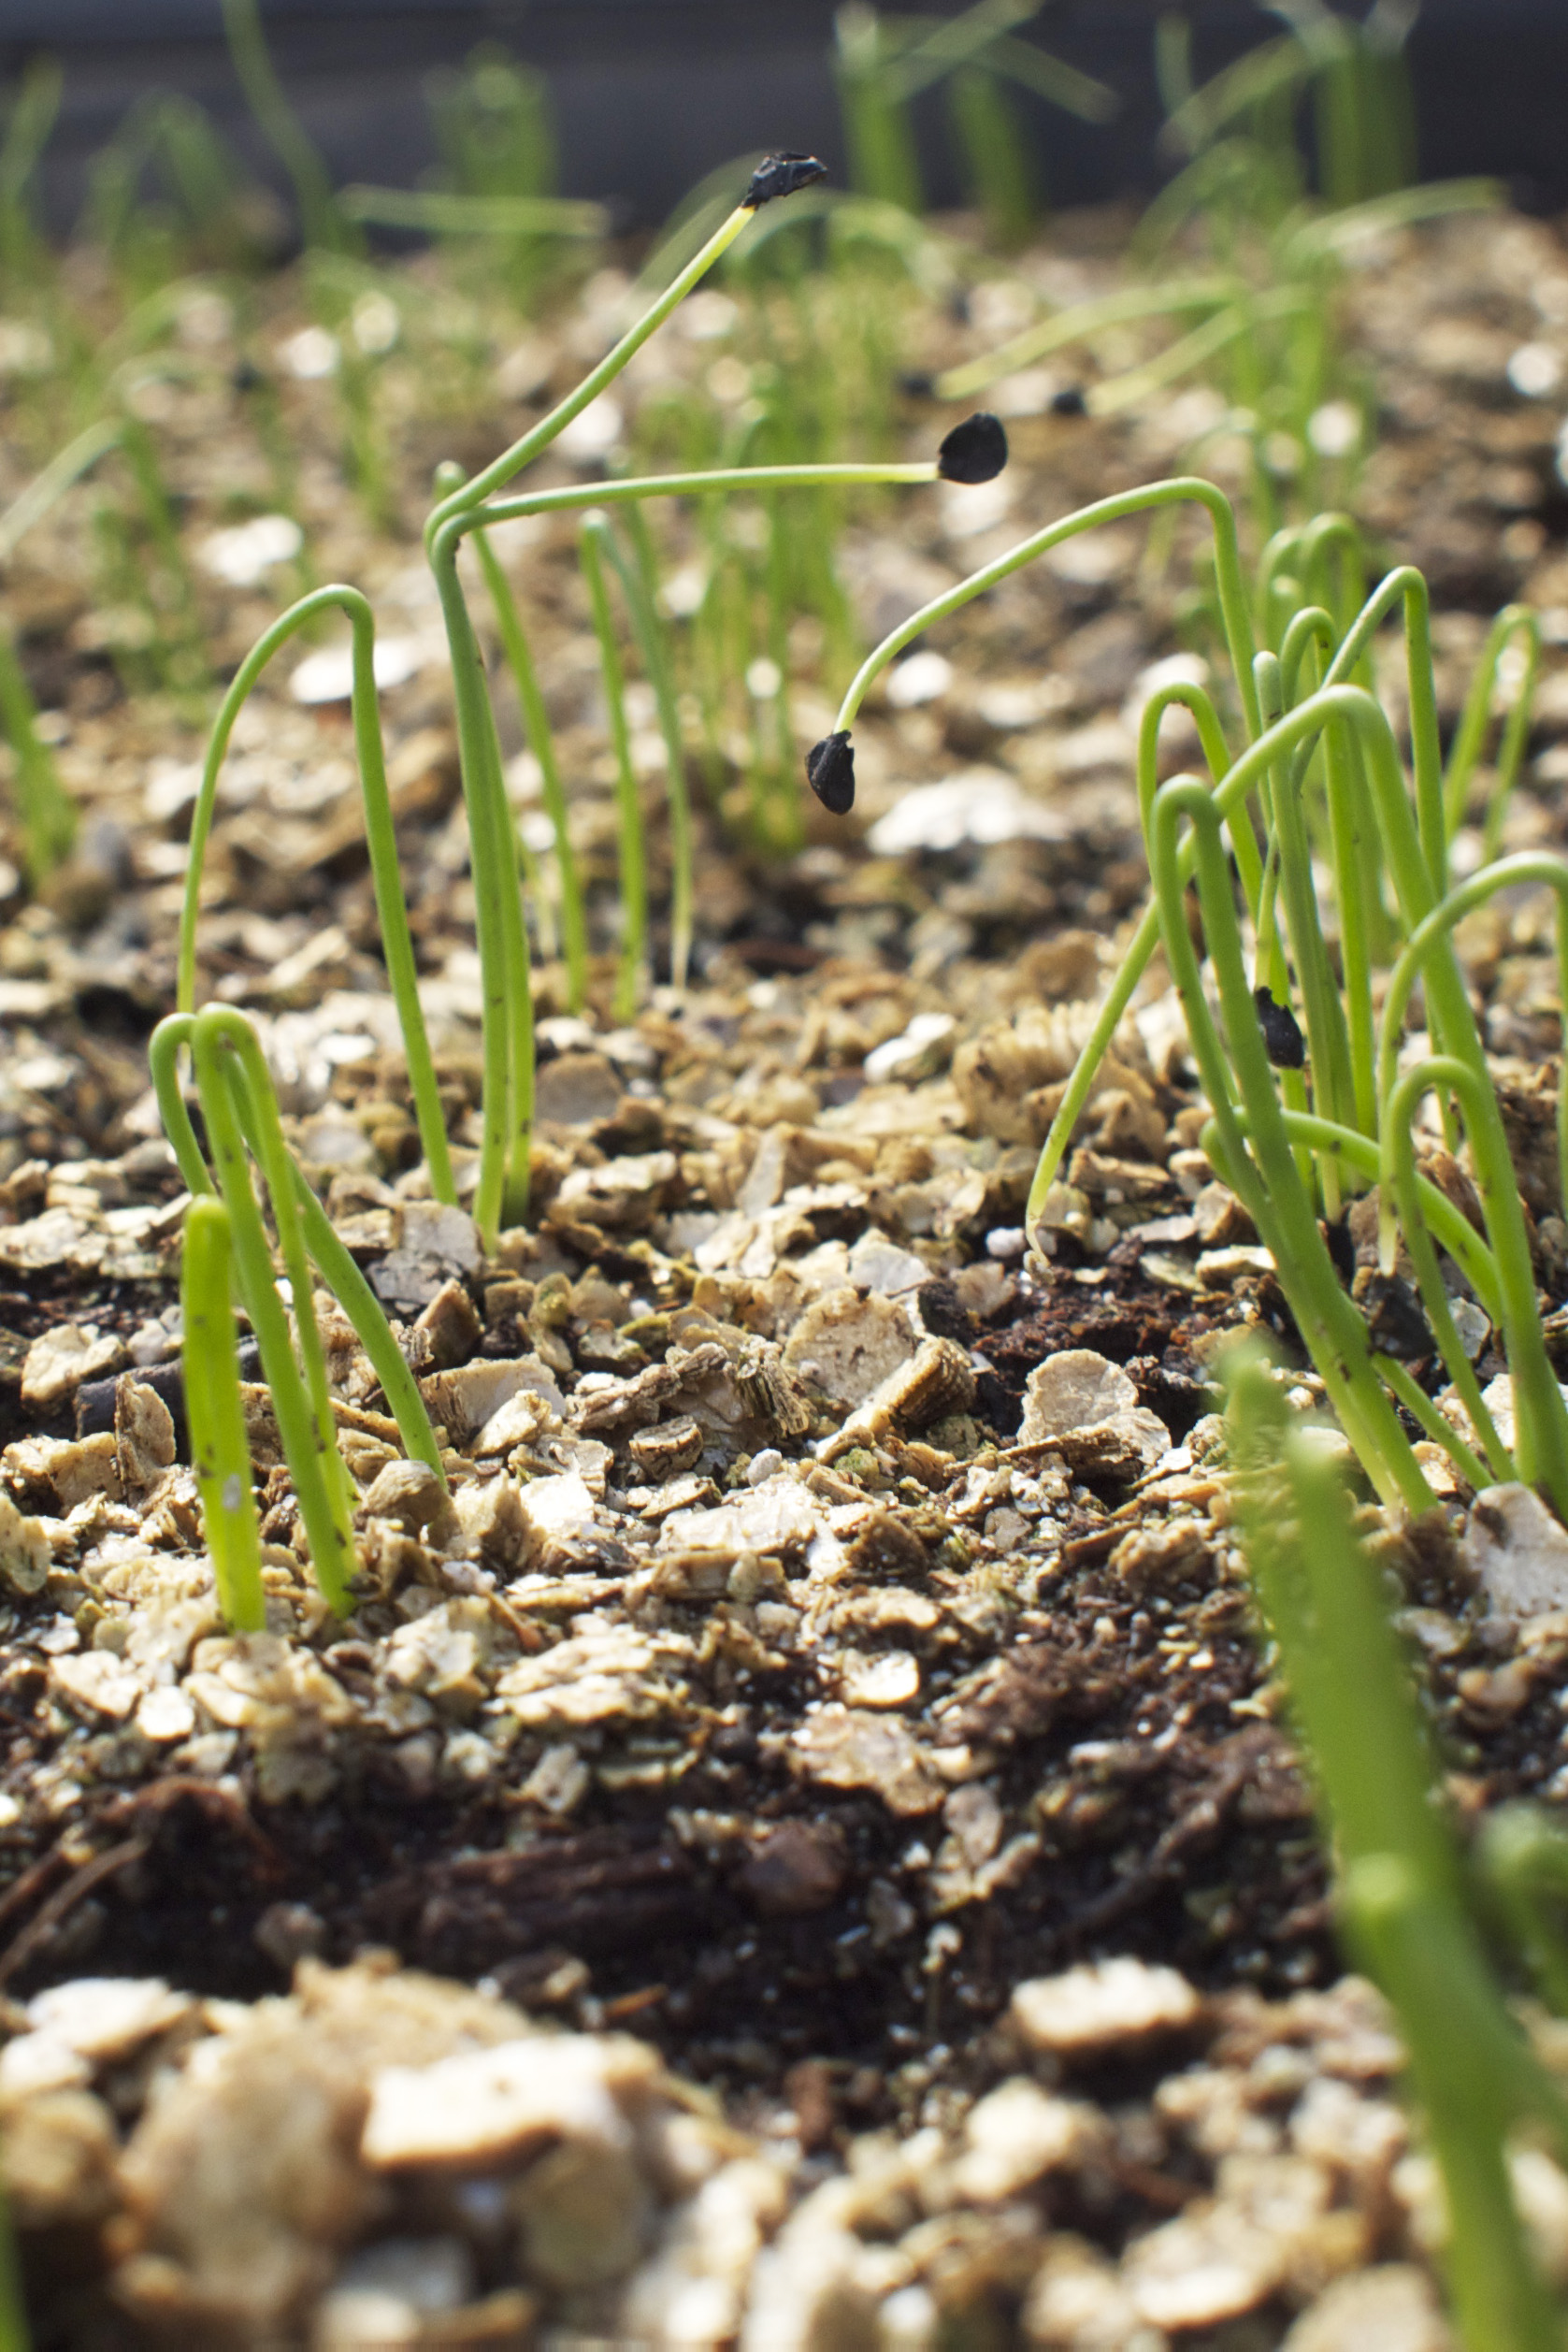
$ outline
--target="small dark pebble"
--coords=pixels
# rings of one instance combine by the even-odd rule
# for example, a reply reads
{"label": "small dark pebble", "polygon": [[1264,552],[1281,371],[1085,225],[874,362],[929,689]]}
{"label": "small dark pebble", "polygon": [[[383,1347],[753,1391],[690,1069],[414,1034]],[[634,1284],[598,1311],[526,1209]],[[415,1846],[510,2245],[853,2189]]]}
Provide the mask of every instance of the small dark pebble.
{"label": "small dark pebble", "polygon": [[1081,416],[1086,413],[1086,398],[1082,386],[1071,385],[1063,388],[1053,396],[1050,405],[1051,412],[1059,415]]}
{"label": "small dark pebble", "polygon": [[899,373],[897,381],[899,390],[907,397],[923,399],[934,397],[935,378],[928,370],[907,370]]}

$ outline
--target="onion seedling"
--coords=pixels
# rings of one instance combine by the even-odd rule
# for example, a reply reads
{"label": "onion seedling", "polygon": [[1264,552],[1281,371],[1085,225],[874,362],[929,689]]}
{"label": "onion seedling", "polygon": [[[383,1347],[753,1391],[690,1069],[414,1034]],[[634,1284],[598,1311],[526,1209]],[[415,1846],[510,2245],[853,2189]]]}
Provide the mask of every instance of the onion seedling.
{"label": "onion seedling", "polygon": [[[1541,1336],[1528,1235],[1503,1124],[1451,934],[1460,916],[1506,882],[1545,882],[1568,904],[1568,865],[1554,858],[1506,861],[1447,891],[1449,806],[1442,771],[1426,581],[1410,566],[1389,572],[1343,628],[1324,603],[1285,608],[1308,592],[1339,599],[1328,567],[1340,561],[1344,585],[1359,584],[1359,553],[1343,518],[1325,517],[1269,547],[1255,598],[1242,577],[1233,516],[1214,486],[1187,478],[1118,495],[1047,527],[912,616],[865,660],[844,697],[836,729],[808,756],[808,779],[827,806],[843,813],[854,800],[851,723],[870,683],[904,643],[1078,530],[1125,515],[1198,501],[1210,519],[1223,634],[1247,743],[1232,755],[1213,700],[1196,688],[1153,698],[1140,729],[1138,784],[1155,894],[1104,999],[1045,1140],[1025,1216],[1037,1235],[1070,1138],[1156,943],[1162,940],[1212,1118],[1204,1147],[1267,1244],[1306,1347],[1376,1492],[1419,1511],[1431,1496],[1388,1393],[1433,1431],[1341,1285],[1317,1219],[1339,1213],[1342,1179],[1380,1176],[1388,1269],[1396,1203],[1440,1354],[1476,1430],[1487,1476],[1537,1481],[1568,1519],[1568,1416]],[[1488,1241],[1460,1244],[1417,1182],[1408,1127],[1417,1100],[1435,1085],[1452,1130],[1456,1104],[1484,1194]],[[1501,1326],[1514,1383],[1518,1441],[1512,1456],[1501,1446],[1452,1321],[1431,1235],[1441,1220],[1444,1240]],[[1412,758],[1408,785],[1388,718],[1360,678],[1378,626],[1397,613],[1404,628]],[[1193,711],[1210,775],[1158,782],[1158,719],[1178,700]],[[1401,1077],[1396,1067],[1403,1010],[1420,976],[1436,1061]],[[1217,1020],[1188,926],[1187,890],[1195,877],[1219,1009]],[[1337,960],[1324,935],[1315,858],[1326,867],[1338,931]],[[1372,968],[1394,959],[1377,1044]],[[1281,650],[1257,650],[1253,612],[1269,611]],[[1468,1478],[1482,1465],[1462,1439],[1449,1449]],[[1489,682],[1500,644],[1521,625],[1511,615],[1482,665]],[[1254,937],[1249,974],[1235,882]],[[1407,942],[1402,953],[1380,933],[1392,924]]]}
{"label": "onion seedling", "polygon": [[22,862],[29,884],[36,891],[71,849],[77,830],[77,807],[62,783],[51,752],[37,732],[37,710],[20,662],[6,632],[0,628],[0,730],[10,746],[13,761],[13,790],[19,824]]}
{"label": "onion seedling", "polygon": [[[217,1191],[229,1216],[237,1289],[255,1335],[318,1582],[337,1613],[348,1613],[353,1570],[352,1482],[336,1442],[333,1406],[312,1300],[311,1262],[353,1325],[381,1385],[409,1458],[424,1461],[445,1481],[439,1450],[416,1383],[370,1287],[338,1235],[286,1147],[271,1079],[253,1028],[233,1008],[212,1007],[197,1015],[170,1015],[154,1032],[150,1056],[161,1117],[187,1187],[196,1200]],[[297,1354],[273,1272],[271,1251],[251,1176],[252,1158],[262,1174],[292,1298]],[[180,1091],[178,1057],[188,1045],[213,1161],[209,1172]]]}
{"label": "onion seedling", "polygon": [[259,1533],[236,1344],[233,1302],[231,1223],[228,1211],[219,1198],[204,1193],[194,1198],[186,1216],[182,1243],[181,1281],[183,1386],[191,1450],[219,1603],[225,1623],[237,1632],[262,1631],[266,1623]]}
{"label": "onion seedling", "polygon": [[34,221],[31,198],[36,168],[56,120],[64,92],[65,75],[57,60],[36,54],[28,64],[10,107],[0,146],[0,273],[12,287],[39,273],[49,251]]}
{"label": "onion seedling", "polygon": [[546,705],[518,607],[504,570],[485,531],[476,528],[473,539],[521,708],[526,743],[539,767],[543,806],[553,832],[568,1009],[580,1014],[587,1000],[587,934],[583,886],[569,834],[566,792]]}
{"label": "onion seedling", "polygon": [[[1558,2352],[1561,2323],[1537,2271],[1510,2183],[1509,2143],[1521,2127],[1548,2134],[1560,2161],[1568,2157],[1568,2104],[1511,2019],[1481,1941],[1405,1666],[1399,1652],[1375,1569],[1355,1533],[1348,1499],[1333,1466],[1291,1425],[1283,1391],[1244,1343],[1227,1359],[1228,1426],[1244,1546],[1335,1853],[1347,1941],[1393,2007],[1445,2187],[1447,2226],[1442,2261],[1465,2352]],[[1550,1998],[1568,1990],[1568,1964],[1545,1918],[1543,1896],[1568,1888],[1568,1842],[1521,1811],[1489,1829],[1483,1844],[1503,1907]]]}
{"label": "onion seedling", "polygon": [[626,480],[511,498],[496,495],[618,376],[635,354],[741,234],[761,207],[821,180],[825,169],[814,158],[783,154],[765,158],[741,201],[666,289],[571,394],[488,467],[441,498],[425,524],[425,545],[439,593],[452,658],[462,774],[471,838],[478,947],[482,968],[483,1089],[481,1155],[473,1214],[487,1240],[526,1210],[533,1087],[532,1012],[527,944],[496,726],[483,661],[458,573],[458,552],[466,534],[523,515],[639,502],[651,498],[883,482],[930,483],[943,470],[941,460],[926,464],[747,468]]}
{"label": "onion seedling", "polygon": [[223,766],[237,715],[268,664],[281,648],[323,613],[336,608],[347,613],[352,629],[352,715],[374,890],[389,978],[402,1032],[418,1131],[435,1198],[454,1205],[456,1191],[440,1097],[418,995],[417,968],[399,872],[395,822],[387,781],[374,669],[375,634],[373,611],[360,590],[331,584],[296,601],[265,632],[238,669],[225,695],[209,737],[192,820],[177,960],[177,1008],[187,1016],[195,1010],[196,951],[203,875]]}
{"label": "onion seedling", "polygon": [[1002,93],[1004,81],[1019,86],[1086,121],[1101,124],[1117,113],[1117,94],[1082,71],[1016,37],[1014,29],[1041,14],[1042,0],[981,0],[945,22],[885,17],[865,0],[849,0],[836,11],[834,65],[854,183],[862,193],[916,213],[924,205],[910,104],[920,92],[950,79],[956,124],[975,194],[994,231],[1014,242],[1032,225],[1035,209],[1020,132]]}
{"label": "onion seedling", "polygon": [[591,512],[581,526],[580,550],[599,654],[616,773],[617,827],[623,936],[613,1010],[618,1024],[633,1020],[647,960],[648,887],[640,807],[625,703],[624,673],[616,641],[605,571],[605,556],[611,538],[607,517]]}
{"label": "onion seedling", "polygon": [[294,189],[306,246],[331,253],[355,253],[360,243],[357,230],[344,219],[325,166],[288,99],[268,51],[257,0],[222,0],[223,26],[236,73],[258,126],[286,172]]}

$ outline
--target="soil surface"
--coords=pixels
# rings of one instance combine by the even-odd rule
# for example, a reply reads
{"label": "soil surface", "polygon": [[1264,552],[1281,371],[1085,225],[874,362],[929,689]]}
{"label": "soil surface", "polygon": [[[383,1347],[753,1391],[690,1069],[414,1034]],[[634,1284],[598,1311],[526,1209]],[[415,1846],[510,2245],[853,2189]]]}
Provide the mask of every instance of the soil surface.
{"label": "soil surface", "polygon": [[[1309,1796],[1260,1652],[1230,1528],[1215,1352],[1238,1325],[1262,1325],[1310,1409],[1319,1399],[1265,1254],[1196,1147],[1203,1116],[1163,967],[1152,969],[1089,1103],[1050,1223],[1051,1256],[1026,1251],[1021,1213],[1036,1151],[1146,879],[1130,782],[1141,697],[1173,656],[1194,660],[1187,542],[1115,529],[969,607],[939,638],[949,668],[874,699],[857,728],[853,824],[811,808],[802,846],[765,861],[703,813],[696,976],[616,1021],[613,766],[569,529],[533,530],[517,573],[574,805],[597,947],[589,1004],[536,940],[541,1080],[533,1206],[486,1257],[470,1219],[436,1207],[418,1162],[367,879],[345,699],[307,700],[295,654],[266,679],[235,734],[204,892],[201,992],[243,1006],[268,1053],[293,1142],[390,1313],[442,1429],[451,1489],[404,1461],[384,1400],[346,1321],[325,1306],[341,1440],[360,1493],[361,1600],[345,1623],[320,1603],[265,1390],[247,1391],[266,1539],[268,1633],[223,1631],[202,1547],[178,1369],[180,1189],[148,1089],[145,1049],[172,998],[175,930],[202,730],[179,676],[137,681],[69,502],[22,543],[1,599],[81,811],[79,844],[41,898],[0,869],[0,2058],[11,2176],[45,2342],[1169,2343],[1243,2348],[1444,2341],[1425,2272],[1431,2191],[1388,2096],[1398,2049],[1340,1966]],[[1357,349],[1377,373],[1379,442],[1342,488],[1365,524],[1375,558],[1428,570],[1446,729],[1492,611],[1523,597],[1544,613],[1546,663],[1509,844],[1557,844],[1568,778],[1568,523],[1551,399],[1521,393],[1508,364],[1522,344],[1568,363],[1568,265],[1553,232],[1507,216],[1388,239],[1361,259],[1347,298]],[[419,485],[436,456],[500,447],[582,358],[613,287],[492,369],[452,440],[390,369],[392,511],[379,527],[344,483],[327,394],[270,360],[316,576],[362,582],[403,673],[383,693],[399,845],[455,1155],[469,1186],[477,1137],[479,975],[447,677],[418,556]],[[318,2099],[327,2140],[381,2115],[385,2071],[512,2046],[547,2024],[595,2076],[607,2122],[578,2131],[569,2104],[437,2152],[364,2156],[329,2223],[250,2183],[269,2254],[180,2231],[180,2196],[244,2140],[246,2067]],[[1465,1817],[1522,1792],[1559,1801],[1568,1617],[1490,1610],[1450,1475],[1442,1511],[1413,1528],[1368,1507]],[[1217,418],[1189,388],[1111,423],[1055,400],[1066,380],[1000,390],[1014,461],[1000,485],[870,506],[849,522],[842,569],[863,630],[884,629],[1051,514],[1177,466]],[[300,330],[285,286],[259,325],[209,294],[146,395],[180,518],[198,631],[224,675],[295,586],[289,561],[244,584],[222,577],[236,486],[266,498],[267,446],[246,363]],[[1553,1136],[1560,1008],[1550,912],[1522,895],[1467,926],[1463,943],[1554,1308],[1568,1291]],[[1016,282],[1091,291],[1115,279],[1114,225],[1070,223]],[[86,1978],[163,1979],[172,2006],[108,2027],[50,2007]],[[577,2210],[535,2161],[542,2131],[598,2213],[629,2215],[621,2256],[567,2254]],[[788,722],[802,751],[832,720],[820,632],[793,639]],[[750,2252],[693,2252],[712,2182],[745,2177]],[[1000,339],[977,296],[967,321],[905,323],[922,368]],[[647,403],[714,368],[712,340],[670,335],[667,376],[629,388],[625,433]],[[651,698],[633,719],[651,819],[663,805]],[[673,2273],[727,2284],[708,2320],[682,2319]],[[510,689],[496,685],[510,778],[535,804]],[[1376,1257],[1363,1207],[1334,1236],[1347,1280]],[[923,453],[950,420],[908,396],[897,433]],[[422,265],[399,297],[411,318],[440,290]],[[21,431],[0,449],[13,492],[33,462]],[[1202,466],[1227,482],[1240,444],[1209,440]]]}

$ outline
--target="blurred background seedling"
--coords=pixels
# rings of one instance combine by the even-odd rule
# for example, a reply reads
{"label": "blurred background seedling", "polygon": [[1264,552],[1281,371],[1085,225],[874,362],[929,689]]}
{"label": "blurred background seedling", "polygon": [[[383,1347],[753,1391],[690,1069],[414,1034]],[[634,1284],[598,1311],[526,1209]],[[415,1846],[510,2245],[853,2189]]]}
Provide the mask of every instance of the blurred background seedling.
{"label": "blurred background seedling", "polygon": [[[1482,1938],[1484,1909],[1446,1816],[1438,1776],[1375,1567],[1358,1534],[1345,1486],[1315,1431],[1294,1417],[1273,1371],[1244,1342],[1227,1358],[1228,1435],[1244,1548],[1334,1852],[1344,1937],[1391,2004],[1406,2051],[1410,2082],[1445,2187],[1446,2230],[1441,2258],[1465,2352],[1545,2352],[1561,2345],[1562,2320],[1540,2274],[1515,2192],[1513,2158],[1543,2137],[1561,2161],[1568,2155],[1568,2104],[1512,2014]],[[1546,1998],[1561,2010],[1568,1962],[1551,1907],[1568,1886],[1568,1843],[1532,1809],[1519,1807],[1488,1825],[1480,1855],[1494,1904]]]}
{"label": "blurred background seedling", "polygon": [[834,63],[852,185],[856,192],[918,215],[926,205],[911,106],[921,94],[946,85],[952,130],[969,192],[993,243],[1002,252],[1024,242],[1041,219],[1046,194],[1033,144],[1026,137],[1008,94],[1020,87],[1087,123],[1107,123],[1120,104],[1109,87],[1018,36],[1018,29],[1041,15],[1043,0],[985,0],[946,21],[887,16],[863,0],[849,0],[836,13]]}

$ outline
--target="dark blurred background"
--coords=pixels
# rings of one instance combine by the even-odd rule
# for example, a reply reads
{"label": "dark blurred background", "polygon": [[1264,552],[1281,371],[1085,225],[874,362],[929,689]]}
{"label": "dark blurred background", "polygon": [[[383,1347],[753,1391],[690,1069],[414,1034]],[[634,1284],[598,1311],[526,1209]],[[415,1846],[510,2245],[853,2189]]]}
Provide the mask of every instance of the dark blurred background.
{"label": "dark blurred background", "polygon": [[[843,144],[831,64],[835,0],[263,0],[262,16],[280,75],[335,179],[411,187],[436,160],[424,77],[496,40],[549,78],[563,195],[611,199],[622,228],[660,221],[706,171],[746,151],[783,145],[816,151],[841,170]],[[224,46],[218,0],[0,0],[0,85],[14,85],[31,59],[47,53],[65,67],[65,101],[43,163],[44,203],[51,226],[67,227],[80,206],[88,163],[139,96],[172,90],[200,102],[258,176],[281,189],[281,178],[241,98]],[[1501,176],[1524,209],[1545,210],[1567,203],[1568,0],[1426,0],[1408,43],[1421,178],[1484,172]],[[1057,205],[1148,195],[1165,173],[1155,144],[1161,113],[1152,64],[1158,0],[1062,0],[1029,23],[1029,38],[1115,86],[1124,105],[1110,123],[1087,123],[1025,94],[1019,107],[1037,136],[1049,198]],[[1202,76],[1282,30],[1279,19],[1240,0],[1191,0],[1195,64]],[[914,106],[928,195],[937,206],[960,200],[958,170],[937,95]],[[954,14],[947,0],[921,12]]]}

